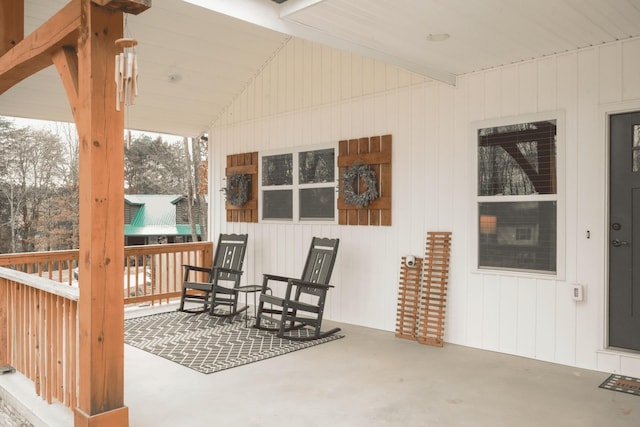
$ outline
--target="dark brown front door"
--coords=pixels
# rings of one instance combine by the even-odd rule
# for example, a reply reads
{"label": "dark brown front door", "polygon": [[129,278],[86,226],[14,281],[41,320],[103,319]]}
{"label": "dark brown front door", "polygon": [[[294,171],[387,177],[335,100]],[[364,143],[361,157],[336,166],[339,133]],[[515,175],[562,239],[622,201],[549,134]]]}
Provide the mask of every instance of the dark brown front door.
{"label": "dark brown front door", "polygon": [[610,212],[609,235],[609,346],[640,351],[640,111],[628,113],[610,115]]}

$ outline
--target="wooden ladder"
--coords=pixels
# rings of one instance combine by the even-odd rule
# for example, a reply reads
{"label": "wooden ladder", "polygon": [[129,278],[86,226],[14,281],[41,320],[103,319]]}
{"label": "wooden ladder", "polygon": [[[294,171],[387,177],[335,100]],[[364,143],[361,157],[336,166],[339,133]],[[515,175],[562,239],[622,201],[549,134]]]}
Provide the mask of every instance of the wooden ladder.
{"label": "wooden ladder", "polygon": [[417,339],[421,343],[441,347],[443,347],[444,322],[449,270],[451,232],[427,232],[426,250],[423,272],[423,291],[421,295],[421,308]]}
{"label": "wooden ladder", "polygon": [[422,265],[422,258],[415,258],[415,264],[412,268],[406,264],[406,257],[402,257],[401,265],[400,282],[397,308],[396,337],[414,340],[417,340],[417,336],[419,317],[420,294]]}
{"label": "wooden ladder", "polygon": [[451,232],[428,232],[424,258],[416,258],[415,266],[411,267],[406,265],[406,257],[402,258],[399,292],[397,309],[396,336],[402,338],[415,340],[423,344],[441,347],[443,346],[444,322],[448,281],[451,238]]}

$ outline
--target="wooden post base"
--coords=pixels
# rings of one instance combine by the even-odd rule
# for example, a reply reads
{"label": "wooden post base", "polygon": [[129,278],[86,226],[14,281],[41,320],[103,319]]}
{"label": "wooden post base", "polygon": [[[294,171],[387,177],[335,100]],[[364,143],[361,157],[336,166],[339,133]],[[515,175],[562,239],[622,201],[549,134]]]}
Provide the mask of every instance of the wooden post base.
{"label": "wooden post base", "polygon": [[123,407],[91,416],[86,414],[79,408],[75,408],[74,421],[74,427],[129,427],[128,407],[124,406]]}

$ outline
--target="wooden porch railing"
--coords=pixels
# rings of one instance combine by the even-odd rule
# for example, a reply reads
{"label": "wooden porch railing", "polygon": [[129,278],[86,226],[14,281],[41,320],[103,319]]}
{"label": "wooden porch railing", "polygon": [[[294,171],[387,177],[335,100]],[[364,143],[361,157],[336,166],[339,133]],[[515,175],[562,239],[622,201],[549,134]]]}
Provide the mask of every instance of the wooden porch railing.
{"label": "wooden porch railing", "polygon": [[[76,371],[78,342],[77,329],[78,296],[78,250],[9,254],[0,255],[0,366],[10,365],[34,382],[36,393],[50,403],[54,399],[71,408],[77,405],[76,386],[77,378]],[[182,264],[211,266],[213,255],[213,242],[197,243],[135,246],[125,247],[125,270],[123,274],[123,290],[124,304],[159,304],[179,297],[182,286]]]}
{"label": "wooden porch railing", "polygon": [[0,267],[0,366],[10,365],[35,383],[35,392],[49,403],[54,399],[71,408],[76,406],[77,317],[78,289],[26,273]]}
{"label": "wooden porch railing", "polygon": [[[125,305],[146,303],[155,304],[168,301],[179,296],[182,288],[182,264],[210,266],[213,258],[213,242],[198,242],[196,243],[126,246],[124,250],[125,260],[125,269],[123,273],[123,291]],[[0,266],[35,275],[75,287],[78,287],[78,250],[5,254],[0,254]]]}
{"label": "wooden porch railing", "polygon": [[[152,304],[168,302],[172,299],[179,297],[182,290],[183,273],[182,264],[211,267],[213,259],[213,242],[199,242],[197,243],[153,245],[135,246],[129,246],[125,248],[125,259],[124,290],[125,304],[136,304],[148,302]],[[206,280],[206,277],[201,277],[201,280]]]}

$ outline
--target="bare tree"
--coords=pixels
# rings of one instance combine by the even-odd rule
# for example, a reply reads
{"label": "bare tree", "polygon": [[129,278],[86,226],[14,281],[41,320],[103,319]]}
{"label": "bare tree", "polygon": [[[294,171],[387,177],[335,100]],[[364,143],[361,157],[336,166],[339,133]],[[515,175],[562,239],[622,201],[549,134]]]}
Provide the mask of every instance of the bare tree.
{"label": "bare tree", "polygon": [[0,183],[0,192],[5,200],[8,207],[8,223],[10,230],[10,251],[32,251],[42,246],[46,235],[42,234],[41,222],[43,211],[48,199],[62,181],[65,159],[60,141],[52,132],[41,130],[35,130],[28,128],[15,128],[11,126],[3,134],[1,163],[4,170]]}
{"label": "bare tree", "polygon": [[185,177],[187,195],[188,201],[187,205],[188,219],[191,229],[192,241],[198,241],[198,235],[193,211],[194,195],[194,175],[192,172],[192,161],[190,160],[189,145],[189,139],[185,136],[183,139],[184,159]]}
{"label": "bare tree", "polygon": [[[193,167],[194,185],[196,196],[196,204],[199,221],[201,228],[201,234],[203,238],[208,235],[207,204],[206,206],[205,196],[208,190],[208,175],[207,171],[208,167],[208,163],[205,155],[204,159],[202,153],[208,152],[207,145],[208,140],[206,136],[200,136],[202,137],[192,139]],[[201,150],[201,145],[204,146],[204,150]]]}
{"label": "bare tree", "polygon": [[52,193],[49,202],[47,220],[44,226],[49,239],[48,249],[55,250],[79,248],[79,185],[78,181],[79,155],[79,144],[78,135],[74,125],[58,123],[56,132],[61,139],[64,155],[66,159],[63,179],[56,191]]}

